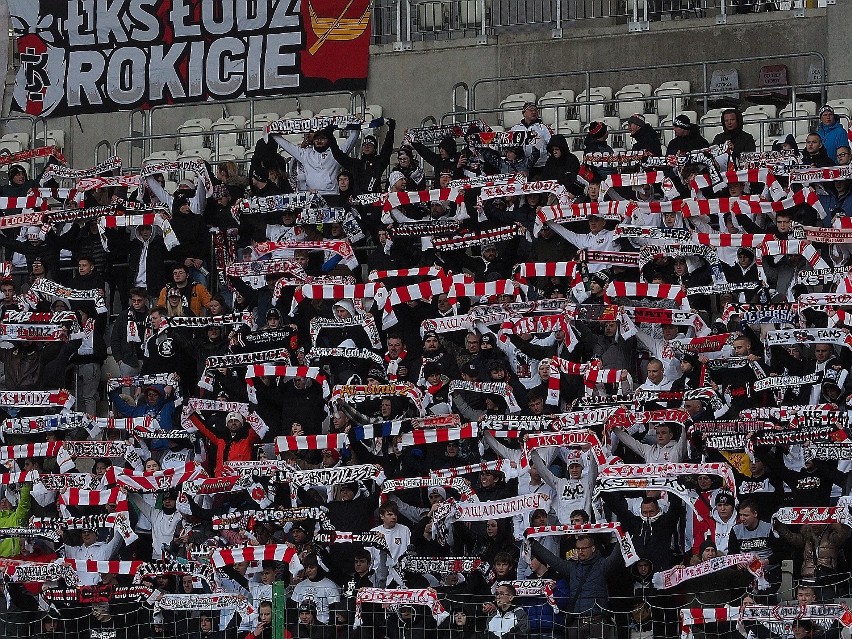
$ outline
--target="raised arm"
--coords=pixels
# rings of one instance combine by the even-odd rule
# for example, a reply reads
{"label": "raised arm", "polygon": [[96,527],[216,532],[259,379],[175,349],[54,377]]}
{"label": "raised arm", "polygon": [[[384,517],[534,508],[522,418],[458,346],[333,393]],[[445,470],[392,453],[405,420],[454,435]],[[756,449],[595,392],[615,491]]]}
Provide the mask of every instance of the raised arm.
{"label": "raised arm", "polygon": [[538,451],[534,450],[530,456],[530,460],[544,482],[549,486],[555,490],[557,490],[558,478],[552,473],[539,455]]}
{"label": "raised arm", "polygon": [[637,440],[620,427],[616,427],[613,432],[618,440],[624,445],[645,459],[647,450],[650,446]]}
{"label": "raised arm", "polygon": [[304,150],[300,147],[294,144],[280,135],[274,135],[272,138],[280,148],[284,150],[300,162],[303,162],[302,158]]}
{"label": "raised arm", "polygon": [[173,198],[168,194],[163,186],[152,176],[148,176],[146,179],[146,185],[151,192],[159,201],[167,206],[171,210],[173,202]]}

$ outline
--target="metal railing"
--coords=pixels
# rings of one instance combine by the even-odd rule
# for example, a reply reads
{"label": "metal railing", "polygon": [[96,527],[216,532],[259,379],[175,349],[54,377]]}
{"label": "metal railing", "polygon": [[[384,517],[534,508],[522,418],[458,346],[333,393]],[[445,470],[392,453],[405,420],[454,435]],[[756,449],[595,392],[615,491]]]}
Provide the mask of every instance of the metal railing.
{"label": "metal railing", "polygon": [[[609,74],[630,74],[635,78],[637,73],[657,71],[663,69],[699,70],[702,80],[700,93],[689,93],[690,96],[703,95],[704,109],[707,110],[707,102],[714,96],[710,91],[710,83],[713,67],[723,67],[729,65],[796,58],[816,58],[821,68],[822,78],[826,79],[827,65],[825,56],[817,51],[807,51],[795,55],[779,54],[710,60],[699,62],[666,63],[647,66],[618,67],[585,71],[568,71],[534,74],[509,77],[489,77],[476,80],[468,90],[466,82],[458,82],[453,87],[451,97],[452,111],[459,117],[464,117],[470,112],[478,110],[477,93],[480,88],[497,83],[507,83],[513,86],[516,93],[521,87],[517,83],[552,78],[558,78],[564,80],[564,85],[557,88],[569,89],[572,79],[582,78],[582,90],[588,95],[593,86],[607,83],[594,79]],[[788,87],[771,87],[772,91],[787,88]],[[822,100],[826,99],[824,85],[822,91]],[[457,102],[460,92],[464,101]],[[740,93],[746,93],[747,89],[739,89]],[[796,85],[802,89],[804,85]]]}
{"label": "metal railing", "polygon": [[562,29],[582,20],[607,20],[611,23],[628,24],[631,31],[647,30],[650,21],[698,18],[715,15],[719,24],[726,23],[728,15],[774,11],[789,11],[798,16],[804,15],[804,9],[832,4],[835,0],[391,0],[378,0],[372,14],[372,43],[377,44],[397,43],[403,50],[412,42],[418,41],[478,37],[484,43],[487,36],[510,30],[524,29],[544,31],[551,30],[551,37],[562,37]]}
{"label": "metal railing", "polygon": [[[639,98],[630,97],[623,99],[632,102],[645,102],[645,113],[654,113],[659,111],[658,104],[669,103],[671,113],[675,115],[683,111],[697,109],[700,105],[705,113],[709,110],[708,106],[723,97],[718,93],[705,90],[679,94],[658,96],[652,95]],[[618,117],[617,106],[623,100],[614,97],[610,99],[577,100],[570,102],[566,100],[549,102],[545,105],[540,105],[540,109],[564,109],[575,118],[580,118],[581,114],[585,116],[584,122],[587,123],[591,118],[592,109],[604,108],[604,117]],[[797,109],[802,95],[811,95],[815,92],[819,93],[820,103],[824,103],[828,88],[852,86],[852,81],[821,82],[817,87],[811,84],[792,84],[768,87],[773,93],[786,94],[792,109],[791,118],[798,117]],[[499,108],[475,108],[465,111],[453,111],[442,114],[440,122],[445,125],[448,121],[461,121],[478,117],[484,114],[518,112],[517,105]],[[751,92],[760,92],[760,89],[740,89],[735,92],[744,99]],[[546,74],[542,77],[561,77],[561,74]]]}

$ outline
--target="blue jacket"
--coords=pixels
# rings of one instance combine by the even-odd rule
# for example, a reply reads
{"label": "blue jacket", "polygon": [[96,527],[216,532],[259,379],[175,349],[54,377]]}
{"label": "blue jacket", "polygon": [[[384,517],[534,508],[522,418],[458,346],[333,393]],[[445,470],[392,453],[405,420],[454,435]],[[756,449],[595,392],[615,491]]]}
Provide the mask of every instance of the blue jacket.
{"label": "blue jacket", "polygon": [[846,129],[839,122],[836,115],[835,120],[833,124],[827,125],[821,123],[818,128],[817,132],[822,140],[823,145],[829,158],[836,164],[836,152],[839,146],[849,146]]}
{"label": "blue jacket", "polygon": [[623,567],[623,561],[619,548],[615,546],[608,556],[604,557],[597,551],[591,559],[585,561],[563,560],[534,540],[530,544],[532,554],[568,581],[570,596],[567,604],[571,608],[568,612],[585,615],[597,615],[608,609],[608,593],[607,575],[619,567]]}
{"label": "blue jacket", "polygon": [[[553,629],[555,626],[562,627],[565,622],[564,615],[562,611],[569,602],[569,587],[568,582],[553,571],[549,571],[545,574],[544,579],[556,579],[553,595],[560,611],[556,612],[549,603],[538,598],[520,600],[522,606],[526,609],[529,619],[531,633],[537,633]],[[531,574],[530,578],[535,577]]]}
{"label": "blue jacket", "polygon": [[[124,401],[117,390],[111,392],[110,397],[117,411],[124,417],[133,417],[150,416],[157,419],[162,430],[172,430],[174,426],[175,406],[173,400],[165,400],[163,387],[159,385],[154,385],[160,391],[160,397],[157,403],[153,406],[144,401],[144,395],[140,395],[139,404],[134,406]],[[159,448],[167,447],[167,440],[155,440],[154,447]]]}

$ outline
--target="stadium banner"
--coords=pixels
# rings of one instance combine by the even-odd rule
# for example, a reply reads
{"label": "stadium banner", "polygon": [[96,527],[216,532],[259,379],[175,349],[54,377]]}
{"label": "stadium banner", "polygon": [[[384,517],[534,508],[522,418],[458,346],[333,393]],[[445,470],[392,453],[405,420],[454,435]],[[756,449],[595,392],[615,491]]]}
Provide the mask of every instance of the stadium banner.
{"label": "stadium banner", "polygon": [[325,91],[366,89],[371,17],[370,0],[259,0],[252,2],[189,0],[70,2],[63,0],[8,0],[12,27],[18,35],[17,44],[21,62],[14,88],[13,110],[39,117],[108,112],[170,104]]}

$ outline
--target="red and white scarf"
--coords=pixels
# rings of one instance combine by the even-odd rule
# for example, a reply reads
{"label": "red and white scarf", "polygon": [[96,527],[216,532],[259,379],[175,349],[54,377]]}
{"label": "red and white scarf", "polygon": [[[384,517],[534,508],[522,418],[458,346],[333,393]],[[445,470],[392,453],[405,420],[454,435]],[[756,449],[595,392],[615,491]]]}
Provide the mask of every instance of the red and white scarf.
{"label": "red and white scarf", "polygon": [[593,360],[589,362],[579,363],[573,362],[553,356],[550,360],[550,373],[548,381],[548,390],[546,403],[550,405],[559,405],[559,399],[561,378],[561,374],[579,375],[583,377],[583,382],[588,394],[598,384],[615,384],[620,382],[622,370],[614,369],[600,368],[600,360]]}
{"label": "red and white scarf", "polygon": [[686,294],[679,285],[665,284],[652,284],[641,282],[634,282],[612,281],[607,287],[604,299],[608,301],[615,297],[643,297],[655,299],[667,299],[675,301],[681,306],[688,305]]}
{"label": "red and white scarf", "polygon": [[215,568],[221,568],[245,561],[278,561],[288,564],[292,576],[296,576],[303,567],[300,561],[296,548],[288,544],[270,544],[261,546],[232,547],[215,550],[210,557],[210,561]]}
{"label": "red and white scarf", "polygon": [[396,589],[390,590],[382,588],[359,588],[356,595],[355,616],[353,623],[353,629],[361,626],[362,622],[361,607],[362,603],[380,604],[384,606],[417,605],[427,606],[439,626],[449,616],[438,598],[438,594],[432,589]]}
{"label": "red and white scarf", "polygon": [[345,433],[331,433],[326,435],[286,436],[278,436],[275,440],[275,448],[276,454],[290,451],[311,450],[323,450],[328,449],[339,450],[345,448],[348,444],[348,435]]}
{"label": "red and white scarf", "polygon": [[255,250],[259,256],[279,250],[299,250],[297,249],[329,251],[335,253],[341,257],[344,264],[353,271],[358,267],[358,261],[351,244],[347,241],[267,241],[256,245]]}
{"label": "red and white scarf", "polygon": [[320,368],[303,366],[282,366],[262,364],[247,366],[245,377],[249,402],[257,404],[255,381],[256,377],[270,376],[283,379],[285,382],[296,377],[301,377],[312,380],[321,386],[324,400],[331,396],[327,378]]}
{"label": "red and white scarf", "polygon": [[769,586],[764,577],[760,559],[757,555],[750,553],[739,553],[725,556],[716,557],[692,566],[678,566],[665,571],[654,573],[653,578],[653,586],[658,589],[666,589],[675,587],[684,582],[693,579],[706,576],[735,566],[744,565],[749,572],[757,578],[759,589],[764,589]]}

